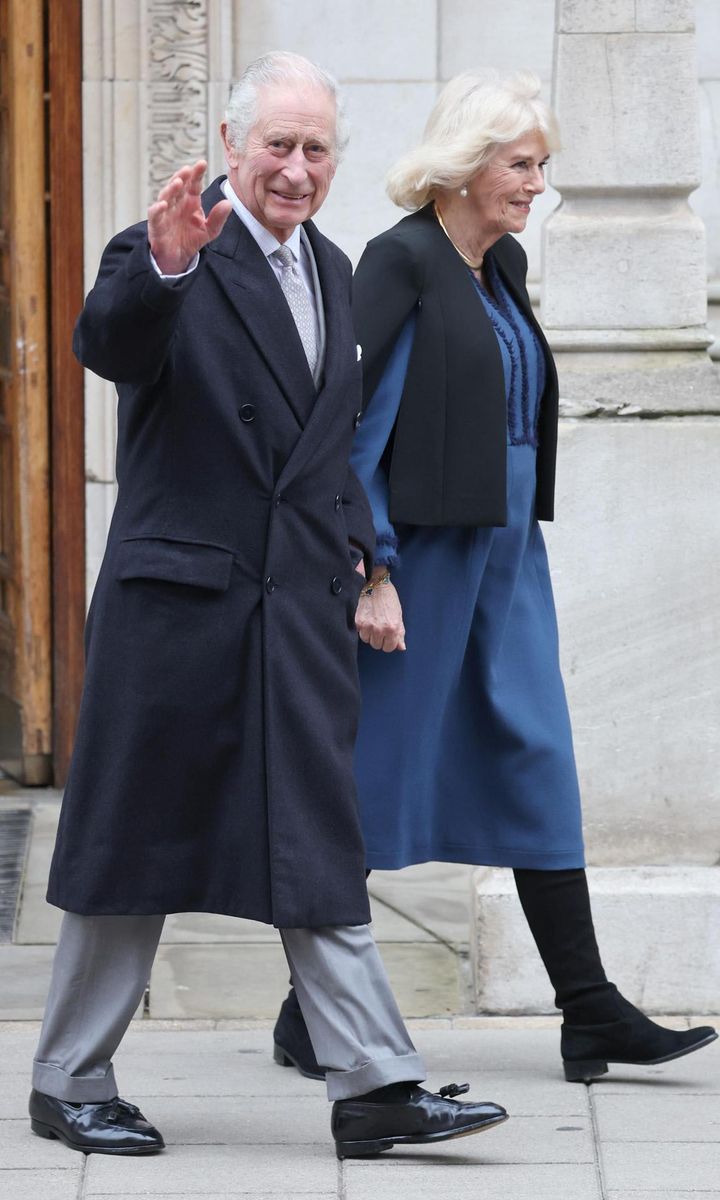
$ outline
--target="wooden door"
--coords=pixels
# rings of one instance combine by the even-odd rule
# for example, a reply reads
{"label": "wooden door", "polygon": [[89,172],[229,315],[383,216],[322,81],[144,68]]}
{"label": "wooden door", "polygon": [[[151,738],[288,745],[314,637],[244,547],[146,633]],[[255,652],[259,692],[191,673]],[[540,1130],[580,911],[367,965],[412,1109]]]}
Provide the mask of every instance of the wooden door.
{"label": "wooden door", "polygon": [[36,784],[50,781],[52,766],[51,671],[50,514],[45,167],[45,40],[43,4],[38,0],[4,0],[0,7],[0,155],[2,160],[0,214],[2,356],[0,360],[0,498],[0,766],[23,782]]}

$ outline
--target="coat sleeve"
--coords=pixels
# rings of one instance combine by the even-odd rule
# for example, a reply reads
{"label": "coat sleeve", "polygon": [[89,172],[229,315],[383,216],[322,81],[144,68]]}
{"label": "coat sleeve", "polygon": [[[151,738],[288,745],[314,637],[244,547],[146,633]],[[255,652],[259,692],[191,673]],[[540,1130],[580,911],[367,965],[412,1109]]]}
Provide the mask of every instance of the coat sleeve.
{"label": "coat sleeve", "polygon": [[73,339],[73,350],[80,362],[100,376],[117,383],[153,383],[159,377],[168,354],[184,300],[203,269],[203,251],[198,267],[189,274],[173,280],[164,280],[152,266],[147,238],[147,228],[144,222],[124,231],[113,238],[104,251],[97,278],[76,324]]}
{"label": "coat sleeve", "polygon": [[368,405],[356,433],[351,458],[352,465],[369,498],[371,508],[377,547],[375,555],[375,563],[392,566],[397,563],[398,538],[389,517],[389,495],[387,471],[383,459],[397,419],[414,338],[416,319],[414,309],[407,318],[391,351],[378,386]]}
{"label": "coat sleeve", "polygon": [[352,556],[357,565],[362,557],[364,561],[366,576],[371,575],[375,551],[375,536],[372,513],[366,492],[353,469],[349,467],[342,497],[342,501]]}

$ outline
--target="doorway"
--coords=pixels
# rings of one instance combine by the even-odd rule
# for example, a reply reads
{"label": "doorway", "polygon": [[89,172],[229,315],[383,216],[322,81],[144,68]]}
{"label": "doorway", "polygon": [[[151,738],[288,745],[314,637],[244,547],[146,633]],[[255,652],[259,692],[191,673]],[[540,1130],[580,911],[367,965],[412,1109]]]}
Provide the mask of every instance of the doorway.
{"label": "doorway", "polygon": [[69,0],[61,5],[42,0],[4,0],[0,6],[0,768],[22,784],[62,786],[67,770],[82,678],[82,630],[84,618],[84,478],[82,373],[69,348],[73,324],[82,302],[82,235],[81,0]]}

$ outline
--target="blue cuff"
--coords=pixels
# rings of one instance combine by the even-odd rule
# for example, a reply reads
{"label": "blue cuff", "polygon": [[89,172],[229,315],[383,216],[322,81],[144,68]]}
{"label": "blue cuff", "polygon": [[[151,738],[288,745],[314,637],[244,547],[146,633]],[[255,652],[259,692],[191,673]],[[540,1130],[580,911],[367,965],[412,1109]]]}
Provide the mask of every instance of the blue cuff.
{"label": "blue cuff", "polygon": [[383,565],[389,567],[397,566],[399,562],[399,539],[395,535],[380,533],[377,538],[374,562],[378,565]]}

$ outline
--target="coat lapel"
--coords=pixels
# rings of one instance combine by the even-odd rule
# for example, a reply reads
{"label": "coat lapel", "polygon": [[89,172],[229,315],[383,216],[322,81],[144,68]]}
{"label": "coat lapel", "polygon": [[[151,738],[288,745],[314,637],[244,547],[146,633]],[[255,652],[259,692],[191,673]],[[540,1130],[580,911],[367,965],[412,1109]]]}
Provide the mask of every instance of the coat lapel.
{"label": "coat lapel", "polygon": [[[315,387],[304,350],[292,315],[275,275],[255,240],[233,211],[219,235],[208,247],[208,263],[274,376],[300,428],[304,428],[315,403]],[[219,200],[224,198],[219,185],[221,181],[216,179],[203,195],[203,206],[206,212]]]}

